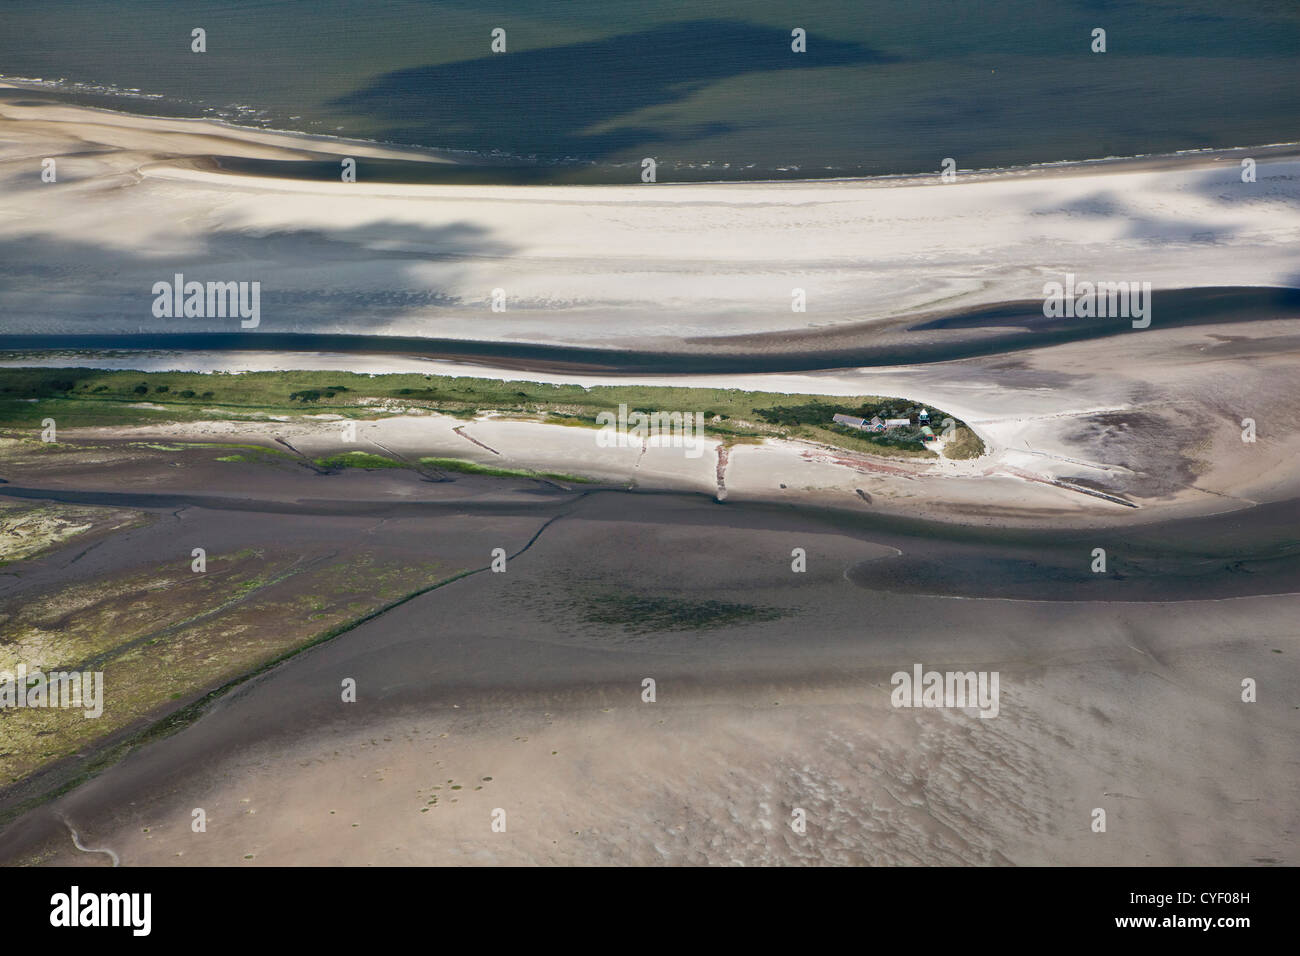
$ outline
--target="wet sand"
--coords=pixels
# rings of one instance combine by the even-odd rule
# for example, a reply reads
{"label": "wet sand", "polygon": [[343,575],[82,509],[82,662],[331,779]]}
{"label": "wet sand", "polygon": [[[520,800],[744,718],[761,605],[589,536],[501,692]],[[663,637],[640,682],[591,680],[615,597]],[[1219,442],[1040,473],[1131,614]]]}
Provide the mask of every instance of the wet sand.
{"label": "wet sand", "polygon": [[[281,665],[217,701],[193,726],[140,750],[54,804],[12,822],[0,837],[5,859],[84,862],[62,832],[56,811],[133,863],[353,862],[727,862],[1045,862],[1071,855],[1096,862],[1293,861],[1277,836],[1295,820],[1296,801],[1272,797],[1296,762],[1288,743],[1299,726],[1290,680],[1299,648],[1292,631],[1295,503],[1093,537],[1040,531],[992,532],[898,518],[710,501],[706,496],[544,489],[535,482],[478,478],[428,484],[406,474],[354,473],[323,478],[279,470],[187,469],[198,494],[122,492],[104,500],[175,516],[122,539],[108,538],[77,566],[57,552],[7,589],[10,595],[153,557],[181,523],[222,548],[257,539],[345,543],[358,532],[406,548],[415,541],[484,568],[494,546],[516,554],[503,575],[487,571],[425,595]],[[916,662],[938,669],[999,669],[1004,690],[1000,717],[989,721],[965,712],[896,711],[889,706],[889,675]],[[766,619],[674,628],[606,614],[609,596],[626,592],[648,601],[713,602],[764,610]],[[1087,831],[1088,811],[1105,804],[1133,829],[1108,844]],[[799,841],[784,823],[792,807],[808,804],[822,833]],[[1094,541],[1108,547],[1119,573],[1084,579]],[[211,808],[215,838],[205,843],[184,825],[193,806]],[[504,807],[520,836],[496,842],[484,815]],[[1260,704],[1239,702],[1242,676],[1261,680]],[[943,591],[968,591],[967,599],[924,595],[938,568]],[[358,680],[358,704],[339,702],[340,679]],[[1016,578],[1003,566],[1014,553],[1033,555]],[[639,700],[645,676],[661,688],[654,705]],[[807,550],[808,572],[791,572],[791,549]]]}
{"label": "wet sand", "polygon": [[[961,863],[1296,863],[1295,733],[1300,724],[1294,690],[1299,649],[1292,625],[1300,597],[1284,593],[1215,601],[1173,582],[1163,601],[1055,601],[1047,572],[1036,600],[934,598],[874,589],[853,570],[924,552],[930,541],[789,510],[758,509],[685,496],[601,493],[537,504],[537,516],[561,514],[503,574],[481,573],[410,602],[243,685],[188,728],[139,751],[50,806],[11,823],[0,835],[5,860],[84,864],[55,813],[132,864],[760,862]],[[972,710],[899,710],[890,706],[890,675],[918,663],[939,670],[992,669],[1001,672],[1000,715],[983,720]],[[763,607],[776,617],[675,630],[600,616],[610,592],[654,599]],[[467,509],[429,537],[431,549],[451,538],[470,551],[521,547],[539,521],[515,527]],[[227,510],[203,517],[239,529],[258,516]],[[188,826],[193,807],[208,810],[210,832],[196,835]],[[810,829],[798,836],[787,825],[795,806],[807,810]],[[1241,678],[1259,680],[1259,703],[1240,701]],[[1088,830],[1094,807],[1109,811],[1107,834]],[[339,518],[309,517],[310,534],[328,534]],[[340,702],[342,678],[357,680],[358,703]],[[808,572],[792,573],[789,552],[807,550]],[[491,831],[491,813],[506,810],[507,834]],[[656,680],[655,703],[640,699],[646,676]]]}
{"label": "wet sand", "polygon": [[[1129,334],[1131,323],[1113,318],[1078,319],[1067,323],[1043,317],[1042,301],[1006,303],[995,307],[901,316],[888,322],[872,322],[826,330],[793,330],[764,334],[690,338],[660,352],[395,336],[293,333],[188,333],[0,335],[0,350],[17,352],[122,351],[197,353],[236,351],[291,353],[331,353],[367,357],[392,356],[494,366],[500,370],[594,375],[613,373],[624,376],[761,374],[938,363]],[[1151,309],[1160,315],[1160,330],[1212,325],[1228,328],[1250,322],[1300,319],[1300,289],[1243,287],[1164,290],[1153,293]]]}

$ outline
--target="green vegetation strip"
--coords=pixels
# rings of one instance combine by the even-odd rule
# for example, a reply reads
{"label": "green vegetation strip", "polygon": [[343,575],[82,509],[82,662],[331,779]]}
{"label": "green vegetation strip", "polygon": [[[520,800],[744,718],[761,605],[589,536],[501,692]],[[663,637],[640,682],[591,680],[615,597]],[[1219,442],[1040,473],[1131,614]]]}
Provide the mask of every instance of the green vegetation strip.
{"label": "green vegetation strip", "polygon": [[482,465],[473,462],[452,458],[424,457],[419,460],[421,465],[440,470],[471,474],[511,477],[544,478],[575,483],[589,483],[589,479],[564,473],[542,472],[520,469],[513,469]]}
{"label": "green vegetation strip", "polygon": [[410,466],[396,460],[379,455],[360,451],[352,451],[316,459],[314,463],[319,467],[327,469],[353,468],[372,469],[403,468]]}
{"label": "green vegetation strip", "polygon": [[[427,412],[470,418],[489,411],[578,427],[597,427],[597,415],[627,406],[628,412],[704,412],[707,434],[720,439],[779,437],[816,441],[843,448],[887,455],[933,456],[920,438],[918,416],[921,406],[906,399],[872,396],[843,397],[723,389],[630,385],[592,387],[411,373],[380,374],[310,371],[278,371],[235,373],[146,372],[76,368],[54,369],[0,368],[0,429],[39,429],[44,418],[54,418],[60,428],[212,420],[256,420],[270,417],[329,414],[358,419]],[[941,409],[927,407],[936,432],[951,418],[957,440],[949,443],[949,457],[973,457],[983,452],[982,443],[961,421]],[[831,424],[835,413],[867,418],[910,417],[912,427],[877,434]]]}

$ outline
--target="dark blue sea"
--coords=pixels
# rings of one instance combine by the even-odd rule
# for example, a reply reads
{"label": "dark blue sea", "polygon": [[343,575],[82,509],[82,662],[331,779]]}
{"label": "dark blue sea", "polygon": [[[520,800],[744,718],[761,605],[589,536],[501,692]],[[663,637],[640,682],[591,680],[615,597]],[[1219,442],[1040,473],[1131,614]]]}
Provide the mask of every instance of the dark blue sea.
{"label": "dark blue sea", "polygon": [[[5,0],[0,7],[0,75],[40,80],[58,94],[89,105],[170,116],[211,116],[240,124],[379,140],[455,151],[511,181],[636,181],[643,156],[657,160],[659,181],[876,175],[936,171],[946,157],[969,169],[1300,140],[1300,3],[1295,0],[893,0],[651,3],[644,0],[529,0],[450,3],[412,0]],[[194,28],[206,31],[206,53],[191,52]],[[492,30],[505,30],[505,53],[491,52]],[[806,32],[806,53],[791,50],[794,29]],[[1105,30],[1106,52],[1093,52],[1095,29]]]}

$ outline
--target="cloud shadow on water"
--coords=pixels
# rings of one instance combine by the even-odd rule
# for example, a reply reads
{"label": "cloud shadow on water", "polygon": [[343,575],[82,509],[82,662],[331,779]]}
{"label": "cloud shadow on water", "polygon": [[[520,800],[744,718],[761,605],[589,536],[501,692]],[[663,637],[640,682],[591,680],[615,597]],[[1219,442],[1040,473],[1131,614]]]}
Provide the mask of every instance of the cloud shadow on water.
{"label": "cloud shadow on water", "polygon": [[627,126],[597,130],[601,126],[644,109],[682,102],[707,85],[747,74],[887,62],[895,59],[859,44],[810,35],[806,54],[793,53],[789,30],[727,20],[699,20],[660,26],[646,31],[568,45],[482,56],[474,59],[402,70],[379,76],[368,86],[335,100],[333,105],[391,121],[380,135],[388,139],[476,149],[499,149],[518,155],[532,155],[543,141],[553,153],[545,159],[601,159],[641,147],[698,139],[728,131],[732,127],[716,122],[690,127]]}

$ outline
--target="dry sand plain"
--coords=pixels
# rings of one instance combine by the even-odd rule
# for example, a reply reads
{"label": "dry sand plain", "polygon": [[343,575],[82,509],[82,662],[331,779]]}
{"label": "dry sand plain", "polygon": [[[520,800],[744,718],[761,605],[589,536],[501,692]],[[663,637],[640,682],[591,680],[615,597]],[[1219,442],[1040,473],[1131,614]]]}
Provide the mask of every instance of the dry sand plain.
{"label": "dry sand plain", "polygon": [[[1241,182],[1241,151],[1194,155],[1175,161],[1054,168],[912,180],[581,187],[444,186],[366,183],[365,156],[398,154],[380,147],[285,134],[242,131],[204,121],[151,120],[59,105],[42,93],[0,88],[0,163],[6,214],[0,222],[6,333],[239,330],[230,320],[158,319],[151,315],[151,285],[179,271],[198,281],[257,280],[263,285],[261,332],[341,332],[628,348],[649,346],[712,354],[728,351],[727,337],[779,332],[775,347],[789,349],[804,335],[935,311],[1041,298],[1043,283],[1072,272],[1083,278],[1151,282],[1154,288],[1294,285],[1300,226],[1300,165],[1292,148],[1257,150],[1257,182]],[[356,154],[358,183],[233,175],[211,167],[211,156],[331,159]],[[56,159],[59,182],[40,182],[41,159]],[[793,288],[807,292],[807,312],[791,313]],[[505,290],[506,312],[491,311],[492,289]]]}

